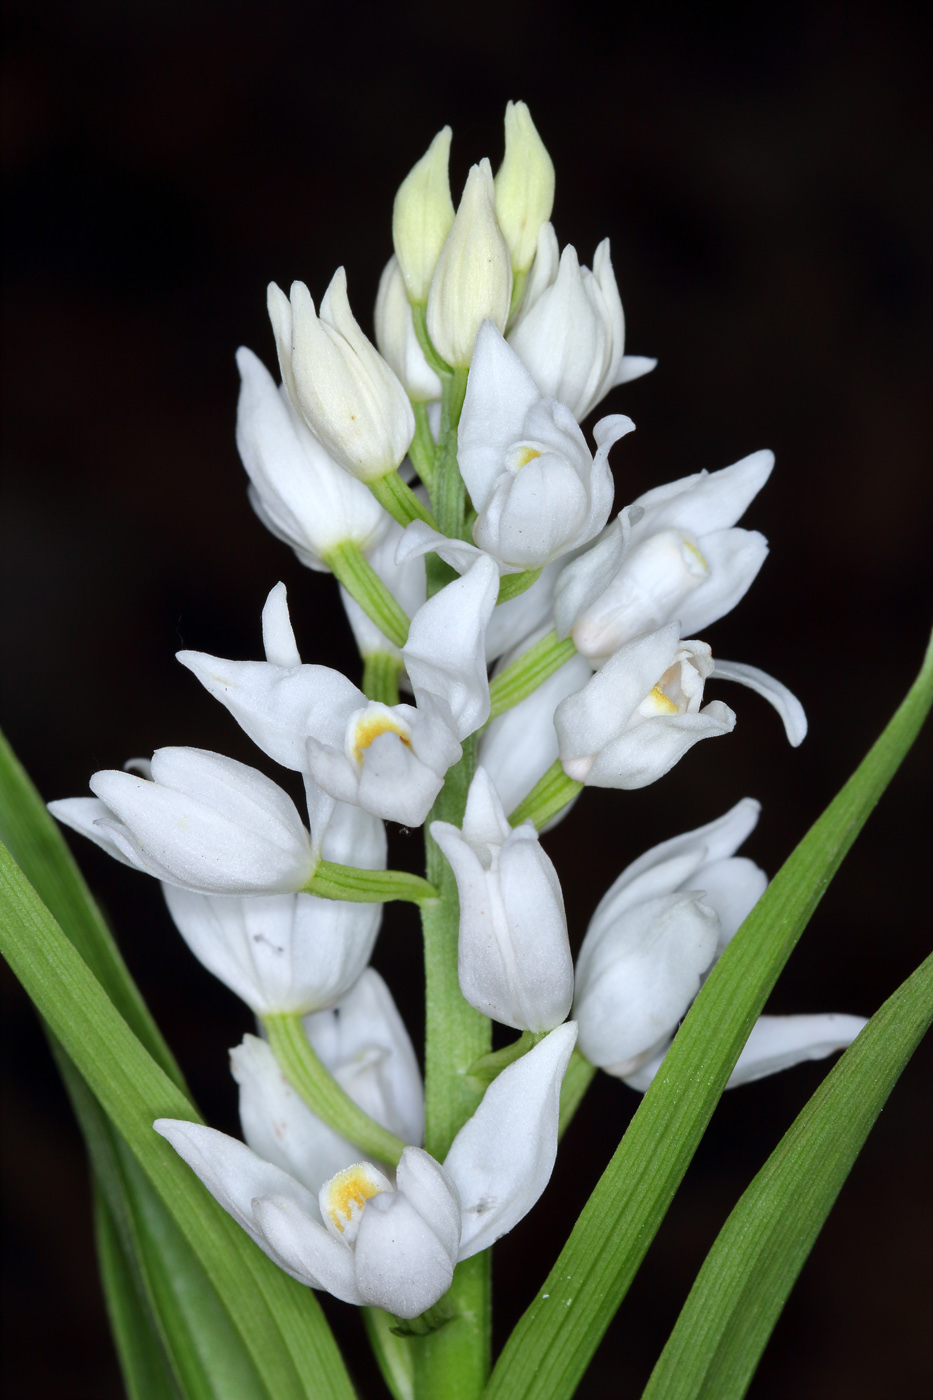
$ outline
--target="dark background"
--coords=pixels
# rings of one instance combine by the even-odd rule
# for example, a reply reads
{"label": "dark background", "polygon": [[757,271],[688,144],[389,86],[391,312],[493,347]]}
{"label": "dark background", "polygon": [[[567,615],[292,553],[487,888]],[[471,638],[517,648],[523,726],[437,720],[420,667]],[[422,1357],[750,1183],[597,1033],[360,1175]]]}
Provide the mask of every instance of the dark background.
{"label": "dark background", "polygon": [[[695,749],[669,778],[640,794],[593,793],[547,843],[562,875],[576,941],[603,889],[646,846],[713,818],[747,792],[765,803],[749,852],[772,873],[868,748],[916,673],[929,623],[930,361],[929,33],[913,8],[889,4],[748,7],[741,13],[617,5],[610,20],[552,3],[479,6],[50,2],[9,0],[6,62],[5,592],[5,726],[46,798],[84,793],[89,774],[165,744],[201,744],[272,769],[172,658],[181,645],[237,657],[259,656],[259,612],[270,585],[285,578],[304,656],[357,672],[329,579],[310,575],[251,516],[233,440],[237,344],[274,359],[264,308],[266,281],[304,278],[317,299],[340,261],[348,266],[351,301],[365,327],[389,244],[392,193],[441,124],[454,126],[454,195],[473,159],[500,159],[505,99],[527,99],[558,169],[555,227],[587,260],[607,233],[627,313],[629,351],[659,356],[657,372],[610,397],[603,410],[631,412],[639,431],[615,450],[620,506],[650,486],[772,446],[778,470],[744,522],[768,534],[774,554],[741,610],[711,630],[714,651],[770,669],[802,696],[812,723],[806,745],[790,752],[776,717],[751,693],[718,691],[740,714],[734,737]],[[801,1277],[750,1392],[757,1399],[871,1400],[931,1394],[930,1050],[924,1047],[899,1083]],[[83,1151],[31,1007],[6,973],[6,1368],[11,1396],[110,1397],[121,1393],[96,1278]],[[786,969],[771,1009],[871,1013],[928,951],[929,738],[897,778]],[[580,1395],[637,1397],[702,1259],[730,1207],[826,1071],[816,1064],[728,1095]],[[244,1008],[195,964],[168,923],[156,886],[82,843],[79,855],[137,977],[211,1123],[238,1130],[225,1052],[249,1026]],[[637,1103],[624,1086],[602,1079],[587,1098],[542,1206],[497,1249],[496,1283],[503,1333],[531,1297]],[[391,914],[376,958],[418,1033],[418,936],[408,915]],[[376,1389],[349,1308],[332,1307],[363,1387]],[[417,867],[414,839],[393,857]]]}

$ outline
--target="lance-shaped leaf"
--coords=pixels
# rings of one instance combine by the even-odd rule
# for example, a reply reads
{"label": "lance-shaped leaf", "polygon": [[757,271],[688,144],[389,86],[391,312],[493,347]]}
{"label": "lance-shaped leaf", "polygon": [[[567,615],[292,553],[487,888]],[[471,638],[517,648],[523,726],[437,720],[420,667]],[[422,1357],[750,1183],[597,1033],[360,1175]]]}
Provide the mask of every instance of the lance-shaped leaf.
{"label": "lance-shaped leaf", "polygon": [[886,1001],[817,1090],[735,1207],[706,1259],[646,1389],[642,1400],[690,1400],[713,1395],[719,1400],[741,1400],[788,1295],[865,1140],[897,1080],[933,1018],[933,954]]}
{"label": "lance-shaped leaf", "polygon": [[667,1054],[664,1073],[656,1077],[542,1288],[515,1328],[496,1366],[486,1392],[487,1400],[561,1400],[571,1396],[628,1288],[668,1208],[766,998],[836,870],[911,745],[933,701],[933,641],[918,678],[891,721],[854,774],[782,867],[711,973]]}

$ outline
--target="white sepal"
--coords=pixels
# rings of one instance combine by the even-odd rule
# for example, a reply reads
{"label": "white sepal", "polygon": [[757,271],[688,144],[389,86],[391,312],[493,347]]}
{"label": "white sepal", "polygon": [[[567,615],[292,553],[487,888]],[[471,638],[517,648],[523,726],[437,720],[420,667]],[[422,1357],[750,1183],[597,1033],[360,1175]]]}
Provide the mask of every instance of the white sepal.
{"label": "white sepal", "polygon": [[554,717],[561,761],[568,776],[589,785],[635,789],[660,779],[698,740],[732,732],[736,715],[720,702],[713,701],[701,709],[704,682],[714,668],[708,645],[694,641],[680,641],[678,623],[674,623],[624,644],[582,690],[560,703]]}
{"label": "white sepal", "polygon": [[461,993],[472,1006],[502,1024],[538,1033],[552,1029],[566,1019],[573,996],[573,969],[560,884],[554,866],[539,844],[538,835],[530,821],[513,830],[506,819],[499,796],[486,769],[479,766],[470,785],[462,830],[442,821],[431,823],[431,834],[451,864],[457,883],[460,907],[458,965]]}
{"label": "white sepal", "polygon": [[478,514],[473,530],[474,542],[512,571],[538,568],[591,540],[604,527],[612,504],[613,484],[607,458],[611,445],[634,427],[630,419],[616,415],[600,421],[594,431],[598,452],[592,457],[576,420],[565,406],[540,394],[527,370],[493,324],[487,323],[479,332],[458,431],[458,463]]}
{"label": "white sepal", "polygon": [[502,331],[508,318],[512,288],[512,274],[509,250],[495,215],[493,181],[488,159],[470,169],[457,213],[434,270],[427,301],[427,327],[430,338],[439,355],[451,366],[465,368],[470,365],[478,332],[484,320],[489,319]]}
{"label": "white sepal", "polygon": [[412,620],[408,639],[401,652],[416,698],[428,691],[445,701],[450,708],[459,739],[463,740],[483,725],[489,714],[490,703],[485,647],[485,630],[496,604],[499,584],[498,570],[490,558],[481,554],[460,578],[452,581],[424,603]]}
{"label": "white sepal", "polygon": [[251,500],[264,523],[293,549],[301,561],[314,569],[327,570],[323,556],[342,542],[351,541],[366,549],[377,541],[389,518],[369,491],[334,461],[294,410],[284,387],[280,390],[260,360],[245,347],[238,350],[236,358],[242,382],[237,409],[237,446],[252,485]]}
{"label": "white sepal", "polygon": [[374,314],[374,326],[377,347],[404,387],[410,399],[415,402],[430,402],[440,398],[442,391],[441,380],[428,364],[416,334],[411,306],[397,258],[393,256],[387,264],[380,279]]}
{"label": "white sepal", "polygon": [[518,1223],[536,1203],[548,1183],[556,1157],[561,1082],[578,1035],[575,1023],[569,1022],[555,1029],[528,1053],[502,1071],[487,1090],[480,1105],[455,1138],[443,1165],[459,1193],[462,1218],[458,1259],[466,1259],[488,1247]]}
{"label": "white sepal", "polygon": [[294,892],[311,878],[315,863],[309,836],[292,801],[282,789],[258,771],[223,756],[194,748],[163,748],[153,754],[151,781],[125,772],[106,770],[92,775],[90,785],[98,800],[72,799],[48,804],[52,814],[131,866],[174,885],[202,894],[249,895]]}
{"label": "white sepal", "polygon": [[794,747],[800,746],[807,733],[808,725],[805,712],[799,700],[788,688],[764,671],[747,664],[716,659],[713,673],[716,679],[734,681],[752,690],[770,703],[778,713],[784,725],[788,741]]}
{"label": "white sepal", "polygon": [[275,283],[269,287],[269,310],[276,339],[283,379],[293,403],[310,429],[340,466],[362,481],[375,480],[398,468],[414,435],[415,424],[410,402],[397,376],[360,329],[351,312],[347,296],[345,271],[342,267],[334,274],[317,315],[307,287],[299,282],[292,283],[290,303]]}

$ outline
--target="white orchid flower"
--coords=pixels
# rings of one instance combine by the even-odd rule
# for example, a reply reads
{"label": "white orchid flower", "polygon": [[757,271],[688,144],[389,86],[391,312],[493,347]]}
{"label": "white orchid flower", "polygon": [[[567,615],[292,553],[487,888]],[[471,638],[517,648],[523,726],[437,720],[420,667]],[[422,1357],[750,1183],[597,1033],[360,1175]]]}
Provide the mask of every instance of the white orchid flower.
{"label": "white orchid flower", "polygon": [[514,829],[510,826],[489,773],[482,766],[477,769],[470,786],[462,828],[437,820],[430,825],[431,834],[454,870],[459,898],[458,970],[461,993],[471,1005],[495,1021],[519,1029],[538,1033],[552,1029],[567,1018],[573,996],[573,967],[562,895],[556,869],[539,844],[538,834],[530,820]]}
{"label": "white orchid flower", "polygon": [[630,419],[617,415],[602,419],[593,430],[598,449],[594,459],[571,411],[555,399],[543,397],[521,361],[491,322],[483,325],[478,336],[458,432],[460,470],[478,514],[473,529],[474,542],[513,572],[538,568],[589,542],[604,527],[612,505],[613,483],[607,457],[611,446],[634,426]]}
{"label": "white orchid flower", "polygon": [[335,462],[295,411],[284,385],[278,388],[269,372],[253,352],[242,346],[235,356],[242,381],[237,410],[237,448],[250,479],[249,498],[256,513],[273,535],[290,545],[301,562],[314,570],[329,571],[324,556],[343,542],[353,542],[366,551],[380,539],[390,519],[369,490]]}
{"label": "white orchid flower", "polygon": [[397,259],[394,255],[386,265],[380,279],[374,313],[374,326],[377,347],[404,387],[410,399],[416,402],[430,402],[441,398],[442,388],[440,378],[428,364],[416,334],[412,310],[402,273]]}
{"label": "white orchid flower", "polygon": [[312,876],[317,860],[309,836],[289,795],[263,774],[230,758],[194,748],[162,748],[153,754],[150,780],[129,772],[108,770],[93,774],[89,784],[96,797],[65,799],[49,803],[49,810],[61,821],[87,837],[123,863],[184,889],[206,895],[252,895],[290,893],[301,889]]}
{"label": "white orchid flower", "polygon": [[[761,1016],[753,1027],[726,1086],[730,1089],[782,1071],[809,1060],[819,1060],[848,1047],[867,1023],[867,1018],[839,1013],[823,1013],[809,1015]],[[646,1092],[662,1064],[670,1044],[668,1044],[631,1074],[624,1076],[625,1083],[640,1092]]]}
{"label": "white orchid flower", "polygon": [[443,1167],[418,1146],[405,1148],[393,1180],[373,1166],[357,1162],[324,1183],[317,1196],[290,1173],[216,1130],[183,1121],[160,1119],[153,1126],[192,1168],[218,1201],[281,1268],[308,1286],[325,1289],[348,1303],[377,1305],[402,1318],[414,1318],[438,1301],[450,1285],[455,1264],[486,1248],[526,1216],[548,1183],[556,1156],[560,1085],[576,1038],[576,1027],[571,1022],[555,1030],[521,1059],[504,1070],[487,1091],[477,1111],[457,1134]]}
{"label": "white orchid flower", "polygon": [[292,403],[333,459],[350,474],[365,482],[376,480],[398,468],[414,436],[415,424],[410,402],[395,373],[361,331],[348,305],[345,269],[337,269],[316,313],[308,288],[301,282],[292,283],[290,300],[273,282],[268,289],[268,309],[277,346],[282,377]]}
{"label": "white orchid flower", "polygon": [[554,715],[561,762],[568,776],[587,785],[628,789],[640,788],[661,778],[699,740],[731,732],[736,721],[733,711],[717,700],[701,708],[704,683],[714,669],[709,647],[698,641],[679,641],[679,626],[675,623],[624,644],[580,691],[561,702]]}
{"label": "white orchid flower", "polygon": [[766,889],[768,877],[751,861],[734,854],[757,823],[761,805],[746,797],[719,820],[651,849],[625,870],[602,899],[590,923],[577,960],[573,1017],[578,1021],[581,1051],[596,1065],[626,1080],[668,1045],[679,1022],[696,995],[704,975]]}
{"label": "white orchid flower", "polygon": [[696,635],[731,610],[746,593],[767,556],[768,543],[760,533],[733,527],[772,472],[773,453],[761,450],[712,475],[705,471],[646,493],[621,512],[600,541],[564,568],[556,585],[554,615],[559,637],[571,636],[578,649],[598,665],[630,639],[679,619],[682,635]]}
{"label": "white orchid flower", "polygon": [[[171,916],[185,941],[200,962],[260,1016],[279,1013],[307,1013],[327,1008],[343,997],[357,981],[371,957],[382,916],[382,905],[319,898],[304,893],[238,898],[198,894],[166,884],[162,887]],[[338,803],[323,836],[321,853],[325,859],[366,869],[385,869],[387,846],[383,822],[360,808]]]}
{"label": "white orchid flower", "polygon": [[470,169],[456,215],[435,266],[427,299],[426,322],[429,336],[439,355],[452,367],[466,368],[471,365],[478,333],[486,318],[504,331],[509,312],[512,289],[512,272],[509,248],[496,218],[493,179],[489,161],[485,159]]}
{"label": "white orchid flower", "polygon": [[[419,1145],[423,1137],[424,1115],[423,1087],[414,1048],[386,984],[375,970],[369,967],[334,1009],[305,1017],[304,1026],[315,1052],[347,1094],[374,1120],[408,1144]],[[260,1158],[282,1168],[316,1195],[327,1179],[360,1160],[360,1150],[317,1117],[288,1082],[266,1041],[248,1034],[240,1045],[231,1051],[231,1071],[239,1086],[239,1112],[245,1142]]]}
{"label": "white orchid flower", "polygon": [[413,827],[423,822],[450,766],[460,758],[462,739],[486,722],[490,706],[483,631],[496,601],[497,575],[491,560],[479,559],[467,575],[452,582],[424,604],[414,618],[402,654],[418,707],[370,702],[344,675],[327,667],[302,665],[289,621],[284,585],[273,588],[262,615],[268,662],[233,662],[193,652],[179,653],[179,659],[227,707],[251,738],[275,760],[310,777],[309,808],[329,813],[320,797],[357,804],[376,815]]}
{"label": "white orchid flower", "polygon": [[568,245],[561,255],[553,225],[544,223],[539,230],[536,253],[520,307],[507,332],[507,340],[529,372],[542,395],[556,398],[581,422],[612,388],[644,374],[655,368],[656,360],[624,355],[624,315],[610,256],[609,240],[602,241],[596,251],[592,271],[580,265],[575,249]]}

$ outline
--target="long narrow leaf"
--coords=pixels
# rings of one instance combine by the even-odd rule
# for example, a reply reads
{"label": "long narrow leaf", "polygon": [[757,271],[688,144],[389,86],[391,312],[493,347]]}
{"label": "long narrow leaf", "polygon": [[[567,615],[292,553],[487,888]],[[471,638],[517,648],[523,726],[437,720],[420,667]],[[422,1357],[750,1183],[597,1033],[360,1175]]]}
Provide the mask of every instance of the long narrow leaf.
{"label": "long narrow leaf", "polygon": [[50,1028],[125,1141],[199,1259],[224,1304],[267,1389],[279,1400],[346,1399],[354,1394],[334,1340],[312,1293],[294,1282],[261,1253],[152,1128],[153,1119],[162,1116],[196,1120],[197,1115],[186,1098],[144,1049],[5,849],[0,846],[0,932],[4,954]]}
{"label": "long narrow leaf", "polygon": [[73,858],[58,827],[8,743],[0,731],[0,838],[134,1033],[162,1069],[186,1092],[183,1077],[125,964],[108,927]]}
{"label": "long narrow leaf", "polygon": [[870,1130],[908,1060],[933,1019],[933,955],[883,1005],[820,1086],[737,1204],[713,1245],[644,1392],[644,1400],[742,1400],[787,1297]]}
{"label": "long narrow leaf", "polygon": [[933,641],[917,681],[861,765],[785,863],[712,972],[677,1035],[670,1051],[539,1293],[516,1326],[492,1374],[486,1393],[490,1400],[562,1400],[571,1396],[626,1292],[688,1166],[749,1033],[785,963],[841,861],[914,740],[933,699]]}

